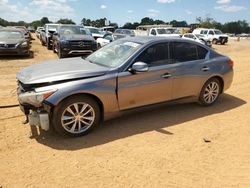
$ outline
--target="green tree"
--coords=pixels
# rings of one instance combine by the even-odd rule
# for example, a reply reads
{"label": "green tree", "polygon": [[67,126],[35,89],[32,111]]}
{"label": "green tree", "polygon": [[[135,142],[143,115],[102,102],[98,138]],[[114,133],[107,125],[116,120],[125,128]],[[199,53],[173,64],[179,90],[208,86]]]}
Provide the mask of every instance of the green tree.
{"label": "green tree", "polygon": [[66,24],[74,24],[75,26],[75,22],[74,22],[70,19],[60,19],[55,23]]}
{"label": "green tree", "polygon": [[43,17],[41,20],[41,25],[44,25],[48,23],[51,23],[47,17]]}

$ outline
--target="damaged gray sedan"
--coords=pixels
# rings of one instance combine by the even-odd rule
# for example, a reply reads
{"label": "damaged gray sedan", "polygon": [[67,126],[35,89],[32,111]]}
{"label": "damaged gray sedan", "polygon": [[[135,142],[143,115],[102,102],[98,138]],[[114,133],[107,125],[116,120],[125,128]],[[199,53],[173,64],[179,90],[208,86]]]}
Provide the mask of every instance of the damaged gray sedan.
{"label": "damaged gray sedan", "polygon": [[152,37],[132,37],[118,40],[106,46],[92,54],[85,59],[80,57],[51,61],[33,65],[24,69],[17,74],[18,86],[18,97],[21,109],[25,114],[30,125],[40,126],[43,130],[48,130],[53,126],[56,131],[62,135],[77,136],[81,136],[87,133],[100,124],[101,121],[115,117],[124,111],[139,107],[165,102],[173,100],[187,98],[194,99],[203,105],[208,106],[214,104],[217,100],[221,93],[230,87],[233,79],[233,61],[228,57],[221,55],[209,48],[201,44],[191,41],[183,39]]}

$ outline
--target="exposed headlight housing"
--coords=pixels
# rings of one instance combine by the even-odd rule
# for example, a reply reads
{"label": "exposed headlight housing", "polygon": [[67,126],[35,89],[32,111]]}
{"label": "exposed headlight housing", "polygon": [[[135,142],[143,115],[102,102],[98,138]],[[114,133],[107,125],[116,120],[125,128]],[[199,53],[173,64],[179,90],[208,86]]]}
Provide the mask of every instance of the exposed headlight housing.
{"label": "exposed headlight housing", "polygon": [[60,41],[61,45],[65,45],[69,44],[69,41],[65,40],[62,40]]}
{"label": "exposed headlight housing", "polygon": [[27,47],[28,45],[27,41],[26,41],[22,43],[21,42],[21,47]]}
{"label": "exposed headlight housing", "polygon": [[38,92],[34,91],[22,93],[18,96],[19,102],[22,104],[29,104],[36,107],[40,107],[42,106],[42,102],[58,90],[56,89],[50,89],[52,90],[40,91]]}

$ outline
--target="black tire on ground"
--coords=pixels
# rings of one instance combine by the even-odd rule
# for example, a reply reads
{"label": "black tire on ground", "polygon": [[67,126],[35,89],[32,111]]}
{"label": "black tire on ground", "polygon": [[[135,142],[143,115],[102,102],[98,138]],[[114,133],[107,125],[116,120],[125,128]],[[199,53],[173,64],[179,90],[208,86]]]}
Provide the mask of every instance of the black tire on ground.
{"label": "black tire on ground", "polygon": [[[100,108],[98,104],[93,98],[86,96],[73,96],[64,100],[55,107],[53,111],[52,118],[52,124],[55,131],[61,135],[66,136],[77,137],[82,136],[87,134],[95,128],[100,124],[101,117],[101,113]],[[71,106],[77,103],[78,104],[86,104],[90,106],[93,110],[94,112],[94,118],[93,122],[90,127],[89,126],[86,130],[82,130],[82,132],[77,131],[78,127],[75,128],[76,133],[73,133],[68,130],[65,129],[63,125],[61,120],[64,113],[67,108],[70,107],[73,112],[77,112],[73,110],[76,109]],[[70,129],[75,125],[71,124],[73,125],[67,125],[72,127],[67,128]],[[79,108],[81,109],[84,107],[79,105]],[[85,109],[87,110],[82,112],[82,113],[87,111],[89,109]],[[66,121],[72,121],[70,120],[63,120]]]}
{"label": "black tire on ground", "polygon": [[218,42],[218,40],[217,39],[213,39],[212,42],[212,44],[217,44]]}
{"label": "black tire on ground", "polygon": [[49,41],[47,41],[46,44],[47,49],[50,50],[52,49],[49,43]]}
{"label": "black tire on ground", "polygon": [[[218,99],[221,93],[222,89],[222,85],[220,81],[216,78],[212,78],[210,79],[206,82],[202,88],[201,92],[200,93],[199,99],[199,103],[204,106],[209,106],[214,104]],[[216,88],[218,89],[217,92],[210,92],[214,94],[214,99],[210,102],[208,102],[208,98],[206,97],[208,93],[208,90],[207,90],[209,86],[213,85],[214,83],[215,87]]]}
{"label": "black tire on ground", "polygon": [[52,48],[54,53],[57,53],[55,49],[55,47],[54,42]]}
{"label": "black tire on ground", "polygon": [[59,59],[66,57],[65,56],[62,52],[59,46],[58,50],[57,54],[58,54]]}

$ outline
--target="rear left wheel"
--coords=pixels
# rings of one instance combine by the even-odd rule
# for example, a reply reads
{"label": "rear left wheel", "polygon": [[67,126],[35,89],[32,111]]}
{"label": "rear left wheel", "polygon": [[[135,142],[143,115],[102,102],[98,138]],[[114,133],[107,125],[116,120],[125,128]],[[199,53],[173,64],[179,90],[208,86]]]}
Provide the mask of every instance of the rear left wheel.
{"label": "rear left wheel", "polygon": [[200,94],[199,101],[202,105],[208,106],[214,104],[218,99],[221,92],[222,88],[220,81],[216,78],[211,78],[213,79],[208,80],[204,85]]}

